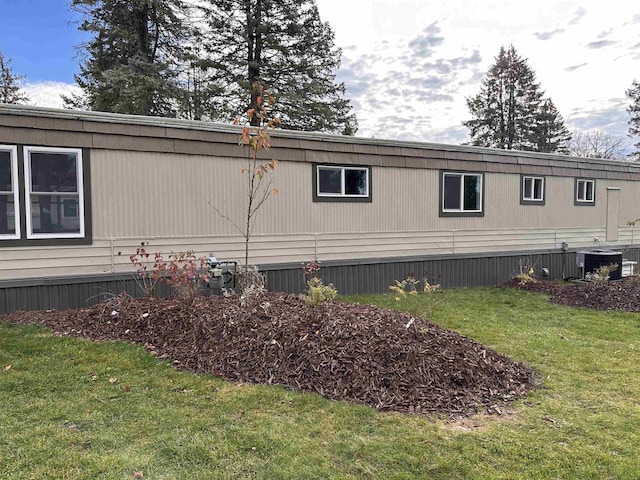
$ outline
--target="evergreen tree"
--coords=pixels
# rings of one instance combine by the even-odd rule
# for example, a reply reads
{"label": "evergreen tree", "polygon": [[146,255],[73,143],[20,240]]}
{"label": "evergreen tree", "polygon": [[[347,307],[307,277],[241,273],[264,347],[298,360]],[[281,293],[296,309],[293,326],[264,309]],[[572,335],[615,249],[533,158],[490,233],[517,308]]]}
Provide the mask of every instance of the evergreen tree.
{"label": "evergreen tree", "polygon": [[481,91],[475,97],[467,98],[467,105],[473,119],[462,123],[470,129],[471,143],[475,145],[505,149],[513,149],[551,152],[558,151],[570,136],[564,125],[562,118],[550,99],[544,99],[534,72],[516,52],[512,44],[507,51],[502,46],[499,53],[482,82]]}
{"label": "evergreen tree", "polygon": [[533,133],[534,145],[534,149],[539,152],[547,152],[568,153],[567,143],[571,138],[571,134],[565,126],[564,121],[551,99],[546,99],[541,102],[536,121]]}
{"label": "evergreen tree", "polygon": [[75,78],[84,95],[64,98],[65,106],[110,112],[172,117],[177,115],[178,104],[185,96],[180,76],[184,65],[190,34],[190,28],[187,21],[188,8],[182,0],[71,0],[71,7],[85,16],[78,29],[94,34],[93,38],[79,47],[87,57]]}
{"label": "evergreen tree", "polygon": [[280,117],[283,128],[302,130],[354,134],[357,127],[355,116],[351,111],[350,101],[344,98],[345,85],[334,80],[341,58],[341,50],[334,46],[334,35],[328,23],[321,22],[315,0],[209,0],[205,8],[207,28],[202,34],[207,56],[199,65],[205,80],[202,85],[206,100],[207,117],[230,120],[247,111],[247,106],[254,111],[258,111],[257,98],[251,87],[258,80],[277,98],[273,113]]}
{"label": "evergreen tree", "polygon": [[13,104],[23,104],[28,102],[28,97],[23,91],[20,82],[24,79],[24,75],[14,75],[11,66],[11,60],[3,56],[2,52],[0,52],[0,103]]}
{"label": "evergreen tree", "polygon": [[630,118],[628,122],[629,126],[629,137],[638,137],[639,142],[634,144],[637,150],[629,155],[634,161],[640,161],[640,83],[634,80],[630,89],[626,93],[627,97],[632,101],[626,112],[630,113]]}

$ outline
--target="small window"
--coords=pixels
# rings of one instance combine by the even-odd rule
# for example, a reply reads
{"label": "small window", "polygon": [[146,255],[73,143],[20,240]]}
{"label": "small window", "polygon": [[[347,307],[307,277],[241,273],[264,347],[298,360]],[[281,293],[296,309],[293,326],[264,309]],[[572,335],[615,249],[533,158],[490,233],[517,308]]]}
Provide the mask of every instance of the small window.
{"label": "small window", "polygon": [[76,149],[25,147],[26,220],[27,232],[27,238],[73,238],[84,237],[84,227],[82,168],[82,150]]}
{"label": "small window", "polygon": [[575,184],[575,197],[574,205],[595,205],[595,180],[587,179],[576,179]]}
{"label": "small window", "polygon": [[545,199],[545,178],[537,176],[529,176],[523,175],[521,178],[521,204],[526,205],[544,205]]}
{"label": "small window", "polygon": [[18,193],[17,150],[15,146],[8,146],[0,145],[0,240],[7,239],[19,239],[20,233],[19,198]]}
{"label": "small window", "polygon": [[441,216],[483,216],[483,175],[475,173],[462,173],[442,172],[441,179],[441,207],[440,212]]}
{"label": "small window", "polygon": [[314,165],[314,201],[371,201],[370,171],[370,167],[356,167],[321,165]]}

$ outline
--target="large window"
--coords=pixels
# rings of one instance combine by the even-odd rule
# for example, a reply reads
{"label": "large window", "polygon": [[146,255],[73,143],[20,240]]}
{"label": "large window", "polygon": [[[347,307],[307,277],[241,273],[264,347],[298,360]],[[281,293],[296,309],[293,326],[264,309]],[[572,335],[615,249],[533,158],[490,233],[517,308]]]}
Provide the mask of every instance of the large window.
{"label": "large window", "polygon": [[589,179],[576,179],[575,184],[574,205],[582,205],[591,206],[595,205],[595,180]]}
{"label": "large window", "polygon": [[314,201],[371,201],[371,171],[370,167],[336,166],[330,165],[321,165],[313,164],[314,191]]}
{"label": "large window", "polygon": [[441,193],[440,216],[483,216],[483,175],[475,173],[441,172]]}
{"label": "large window", "polygon": [[18,188],[18,173],[17,150],[15,146],[10,146],[0,145],[0,239],[19,239],[20,231],[19,201]]}
{"label": "large window", "polygon": [[27,207],[26,212],[27,238],[71,238],[84,236],[82,172],[82,151],[77,149],[58,149],[25,147],[25,168]]}
{"label": "large window", "polygon": [[5,246],[39,244],[86,244],[91,242],[90,203],[88,196],[88,150],[72,148],[60,148],[25,146],[0,146],[0,245]]}
{"label": "large window", "polygon": [[526,205],[544,205],[545,201],[545,178],[540,176],[535,176],[521,175],[521,204]]}

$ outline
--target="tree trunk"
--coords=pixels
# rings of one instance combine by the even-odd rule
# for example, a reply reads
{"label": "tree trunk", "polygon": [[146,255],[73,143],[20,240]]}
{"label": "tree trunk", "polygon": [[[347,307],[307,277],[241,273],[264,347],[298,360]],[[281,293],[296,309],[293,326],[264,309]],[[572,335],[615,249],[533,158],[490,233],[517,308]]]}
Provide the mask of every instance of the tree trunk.
{"label": "tree trunk", "polygon": [[261,57],[263,44],[262,31],[262,0],[256,0],[255,8],[255,12],[252,12],[251,5],[251,0],[245,0],[245,10],[247,21],[248,49],[248,79],[251,91],[251,97],[248,109],[254,112],[254,114],[249,121],[252,126],[260,126],[261,120],[257,114],[260,108],[258,101],[260,93],[253,85],[260,80],[260,68],[262,61]]}

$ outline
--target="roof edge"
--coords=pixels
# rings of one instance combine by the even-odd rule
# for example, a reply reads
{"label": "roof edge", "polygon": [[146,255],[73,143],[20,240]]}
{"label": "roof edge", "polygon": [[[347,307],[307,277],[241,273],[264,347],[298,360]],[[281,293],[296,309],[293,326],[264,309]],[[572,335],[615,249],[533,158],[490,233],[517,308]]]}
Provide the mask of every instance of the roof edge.
{"label": "roof edge", "polygon": [[[317,132],[312,132],[278,129],[271,135],[277,137],[324,142],[407,148],[422,150],[432,150],[478,154],[484,155],[542,159],[579,162],[584,164],[601,165],[618,165],[640,170],[640,165],[631,161],[587,158],[560,154],[513,150],[507,150],[467,145],[447,144],[406,140],[381,139],[353,136],[348,136]],[[170,118],[104,112],[72,110],[66,109],[25,105],[7,104],[0,103],[0,114],[53,118],[70,120],[89,121],[104,123],[112,123],[185,129],[237,134],[241,132],[241,126],[212,122]]]}

